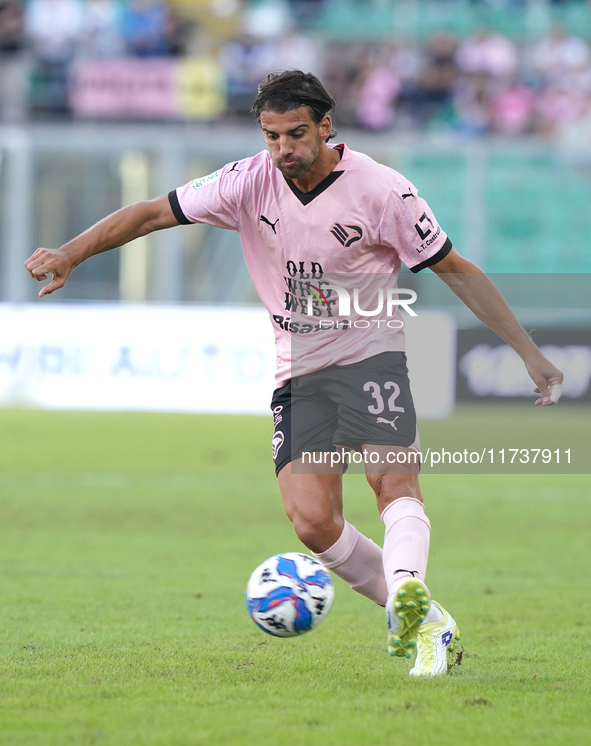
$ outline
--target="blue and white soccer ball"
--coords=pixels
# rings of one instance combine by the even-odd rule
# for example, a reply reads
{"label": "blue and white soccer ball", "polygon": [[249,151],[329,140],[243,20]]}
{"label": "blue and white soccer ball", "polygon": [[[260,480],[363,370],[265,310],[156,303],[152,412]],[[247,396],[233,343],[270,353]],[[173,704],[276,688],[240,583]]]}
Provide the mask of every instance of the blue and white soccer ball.
{"label": "blue and white soccer ball", "polygon": [[294,552],[276,555],[270,558],[255,569],[248,582],[246,592],[246,602],[248,611],[255,624],[269,634],[280,637],[289,637],[296,636],[315,628],[324,620],[330,610],[334,596],[334,589],[329,573],[316,559],[308,555]]}

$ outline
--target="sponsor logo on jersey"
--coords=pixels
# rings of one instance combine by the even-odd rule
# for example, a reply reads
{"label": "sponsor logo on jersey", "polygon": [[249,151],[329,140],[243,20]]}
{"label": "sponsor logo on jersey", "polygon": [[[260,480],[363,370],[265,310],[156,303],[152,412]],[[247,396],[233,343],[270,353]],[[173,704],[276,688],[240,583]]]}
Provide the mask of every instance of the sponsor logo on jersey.
{"label": "sponsor logo on jersey", "polygon": [[427,248],[432,244],[439,238],[441,232],[441,228],[442,227],[438,226],[434,233],[421,244],[421,248],[415,250],[420,253]]}
{"label": "sponsor logo on jersey", "polygon": [[[432,221],[425,212],[419,219],[419,222],[415,224],[415,229],[422,240],[423,240],[432,233],[432,229],[435,227]],[[426,223],[430,224],[431,228],[425,227],[427,229],[423,230],[422,223]]]}
{"label": "sponsor logo on jersey", "polygon": [[283,411],[283,407],[282,405],[278,405],[273,409],[274,423],[274,428],[277,428],[282,421],[283,419],[281,412]]}
{"label": "sponsor logo on jersey", "polygon": [[217,181],[221,175],[221,171],[218,170],[206,176],[195,179],[192,183],[193,187],[196,189],[200,188],[210,183]]}
{"label": "sponsor logo on jersey", "polygon": [[363,235],[362,227],[348,224],[344,226],[339,223],[334,223],[330,230],[330,231],[345,248],[349,248],[354,243],[360,240]]}
{"label": "sponsor logo on jersey", "polygon": [[[438,239],[441,233],[441,227],[439,226],[435,227],[433,222],[426,213],[423,213],[418,222],[414,226],[417,233],[423,242],[421,244],[421,248],[416,249],[417,253],[421,253]],[[432,226],[429,229],[428,225]]]}

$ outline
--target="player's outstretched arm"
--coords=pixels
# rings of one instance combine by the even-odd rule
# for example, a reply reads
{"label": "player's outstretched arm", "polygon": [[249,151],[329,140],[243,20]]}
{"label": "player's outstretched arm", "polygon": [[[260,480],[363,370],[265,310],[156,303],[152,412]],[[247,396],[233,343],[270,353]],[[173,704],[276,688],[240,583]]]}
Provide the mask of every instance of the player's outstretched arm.
{"label": "player's outstretched arm", "polygon": [[152,200],[139,202],[123,208],[109,215],[75,238],[57,249],[38,248],[24,264],[32,277],[39,281],[47,280],[50,274],[53,279],[39,291],[39,296],[42,297],[62,287],[73,270],[87,258],[123,245],[137,238],[158,230],[179,225],[174,215],[167,196],[165,195]]}
{"label": "player's outstretched arm", "polygon": [[561,386],[564,375],[543,355],[518,322],[499,290],[489,278],[473,263],[459,255],[453,248],[443,260],[430,267],[450,288],[478,318],[509,344],[522,358],[529,374],[536,385],[534,392],[541,395],[535,404],[550,405],[558,400],[560,388],[550,391],[550,387]]}

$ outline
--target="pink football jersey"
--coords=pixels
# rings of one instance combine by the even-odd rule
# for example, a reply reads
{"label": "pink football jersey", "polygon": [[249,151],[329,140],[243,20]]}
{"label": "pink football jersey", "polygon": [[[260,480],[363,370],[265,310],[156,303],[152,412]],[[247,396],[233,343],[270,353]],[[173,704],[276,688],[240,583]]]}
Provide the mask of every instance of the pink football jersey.
{"label": "pink football jersey", "polygon": [[303,193],[275,167],[267,151],[228,165],[208,176],[197,179],[170,193],[169,198],[174,214],[181,223],[199,222],[239,231],[247,266],[257,291],[270,316],[275,335],[277,354],[276,378],[279,387],[291,378],[335,364],[350,364],[387,351],[404,351],[404,314],[412,311],[412,295],[396,288],[402,262],[414,272],[442,260],[451,249],[451,243],[415,187],[399,173],[339,144],[342,156],[334,171],[309,193]]}

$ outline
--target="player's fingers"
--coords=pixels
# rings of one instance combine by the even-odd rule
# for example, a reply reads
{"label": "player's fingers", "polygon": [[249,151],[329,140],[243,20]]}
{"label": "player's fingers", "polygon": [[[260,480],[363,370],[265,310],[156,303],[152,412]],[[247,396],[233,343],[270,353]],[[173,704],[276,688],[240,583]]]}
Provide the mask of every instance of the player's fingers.
{"label": "player's fingers", "polygon": [[534,389],[534,393],[540,394],[540,398],[537,399],[535,403],[537,405],[549,405],[553,403],[550,398],[547,384],[545,383],[539,383],[537,387]]}
{"label": "player's fingers", "polygon": [[47,273],[51,271],[51,268],[47,264],[47,262],[45,262],[38,260],[31,261],[27,266],[26,262],[25,265],[31,276],[35,279],[46,279]]}
{"label": "player's fingers", "polygon": [[39,293],[39,297],[42,297],[46,295],[50,294],[54,291],[62,287],[65,283],[65,278],[57,277],[54,276],[54,280],[42,288]]}
{"label": "player's fingers", "polygon": [[550,406],[558,402],[562,394],[563,373],[556,369],[553,373],[542,380],[534,390],[534,392],[540,394],[541,396],[535,403],[538,405]]}
{"label": "player's fingers", "polygon": [[537,384],[538,392],[541,397],[541,405],[552,405],[554,402],[552,398],[550,389],[553,384],[561,383],[561,380],[557,380],[560,374],[558,370],[537,376],[535,382]]}
{"label": "player's fingers", "polygon": [[39,248],[34,252],[32,256],[24,262],[26,268],[34,279],[46,279],[47,273],[53,273],[58,265],[55,253],[43,248]]}
{"label": "player's fingers", "polygon": [[49,270],[44,268],[36,267],[27,267],[29,273],[33,279],[39,280],[43,280],[47,279]]}
{"label": "player's fingers", "polygon": [[53,276],[53,273],[51,269],[40,269],[34,271],[30,273],[33,278],[38,281],[42,281],[48,279],[49,276]]}
{"label": "player's fingers", "polygon": [[549,406],[558,402],[562,392],[562,386],[558,384],[553,385],[555,386],[541,387],[534,389],[534,393],[538,393],[542,396],[534,402],[536,405]]}
{"label": "player's fingers", "polygon": [[30,270],[35,267],[42,263],[47,258],[48,250],[43,248],[38,248],[24,263],[26,267]]}
{"label": "player's fingers", "polygon": [[35,262],[35,261],[39,255],[41,249],[38,249],[24,262],[26,267],[29,268],[30,265]]}

